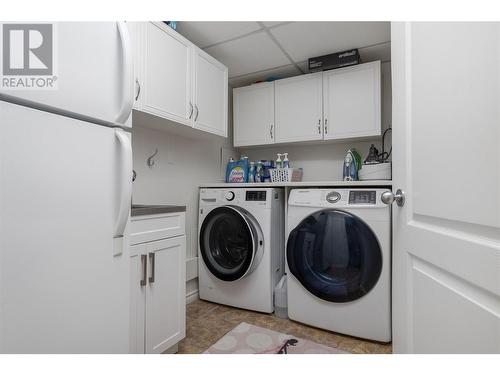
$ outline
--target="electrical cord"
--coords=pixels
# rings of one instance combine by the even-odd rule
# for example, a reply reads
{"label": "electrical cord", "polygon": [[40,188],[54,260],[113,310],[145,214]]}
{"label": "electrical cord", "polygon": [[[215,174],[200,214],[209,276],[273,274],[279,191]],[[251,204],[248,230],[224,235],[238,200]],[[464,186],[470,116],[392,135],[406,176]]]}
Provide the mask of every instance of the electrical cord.
{"label": "electrical cord", "polygon": [[389,128],[385,130],[382,136],[382,154],[381,152],[378,156],[378,161],[381,163],[386,162],[390,156],[392,152],[392,144],[389,152],[386,152],[385,149],[385,139],[386,135],[388,132],[392,132],[392,127],[389,127]]}

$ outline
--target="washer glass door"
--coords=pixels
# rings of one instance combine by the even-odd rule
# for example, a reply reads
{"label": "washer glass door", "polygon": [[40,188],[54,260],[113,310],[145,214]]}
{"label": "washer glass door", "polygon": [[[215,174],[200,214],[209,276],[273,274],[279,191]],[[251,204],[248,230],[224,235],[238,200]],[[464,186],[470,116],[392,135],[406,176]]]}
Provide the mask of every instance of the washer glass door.
{"label": "washer glass door", "polygon": [[331,209],[319,211],[305,218],[290,234],[287,244],[287,260],[290,271],[307,290],[321,299],[332,302],[346,302],[358,299],[365,295],[374,287],[378,280],[382,269],[382,255],[379,243],[374,233],[366,223],[356,216],[344,211]]}
{"label": "washer glass door", "polygon": [[214,276],[225,281],[233,281],[244,277],[251,267],[255,256],[256,248],[256,237],[255,230],[249,222],[245,218],[243,213],[234,208],[225,206],[227,207],[219,207],[211,211],[204,220],[200,232],[200,251],[204,262],[207,267]]}

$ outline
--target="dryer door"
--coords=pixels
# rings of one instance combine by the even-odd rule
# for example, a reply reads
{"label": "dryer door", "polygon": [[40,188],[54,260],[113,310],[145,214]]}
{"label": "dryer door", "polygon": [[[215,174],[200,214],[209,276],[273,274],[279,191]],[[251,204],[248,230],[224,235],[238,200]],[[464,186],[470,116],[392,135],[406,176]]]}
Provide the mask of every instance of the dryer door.
{"label": "dryer door", "polygon": [[262,248],[262,240],[259,235],[257,226],[253,219],[246,211],[238,207],[226,206],[222,206],[214,209],[207,215],[202,224],[200,231],[200,250],[204,263],[212,274],[219,279],[225,281],[234,281],[242,278],[253,270],[260,259],[258,251]]}
{"label": "dryer door", "polygon": [[333,209],[319,211],[305,218],[290,234],[287,244],[287,260],[290,271],[305,288],[314,295],[324,300],[332,302],[349,302],[360,298],[366,294],[374,287],[378,280],[382,269],[382,254],[379,243],[375,235],[368,225],[358,217],[347,212]]}

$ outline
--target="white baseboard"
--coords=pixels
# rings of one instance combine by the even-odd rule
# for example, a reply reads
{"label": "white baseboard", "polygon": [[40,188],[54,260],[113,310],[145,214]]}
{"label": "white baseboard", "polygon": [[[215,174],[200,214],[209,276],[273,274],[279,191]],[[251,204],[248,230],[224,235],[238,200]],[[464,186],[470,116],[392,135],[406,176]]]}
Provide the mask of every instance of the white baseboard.
{"label": "white baseboard", "polygon": [[195,301],[199,299],[199,294],[198,290],[196,290],[191,292],[186,295],[186,304],[188,304]]}

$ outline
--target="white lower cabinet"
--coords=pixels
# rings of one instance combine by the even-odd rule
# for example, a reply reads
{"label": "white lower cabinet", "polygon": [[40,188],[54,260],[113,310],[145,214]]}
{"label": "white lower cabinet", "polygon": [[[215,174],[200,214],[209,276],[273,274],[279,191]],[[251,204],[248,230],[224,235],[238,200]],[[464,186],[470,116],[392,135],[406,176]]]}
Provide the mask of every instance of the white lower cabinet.
{"label": "white lower cabinet", "polygon": [[[185,234],[163,239],[157,239],[159,233],[168,233],[168,228],[162,229],[153,225],[150,230],[153,235],[153,241],[130,245],[131,267],[131,353],[157,354],[165,352],[185,337],[185,320],[186,240]],[[130,238],[145,241],[144,235],[148,233],[147,219],[140,219],[139,227],[145,231],[143,236],[133,231],[134,223],[132,220],[132,232]],[[184,212],[180,215],[184,219]],[[152,216],[153,222],[157,219]]]}

